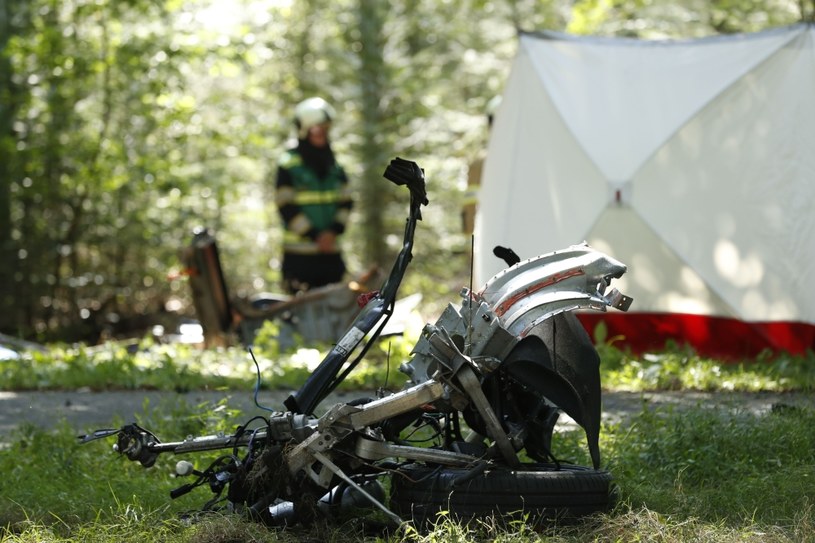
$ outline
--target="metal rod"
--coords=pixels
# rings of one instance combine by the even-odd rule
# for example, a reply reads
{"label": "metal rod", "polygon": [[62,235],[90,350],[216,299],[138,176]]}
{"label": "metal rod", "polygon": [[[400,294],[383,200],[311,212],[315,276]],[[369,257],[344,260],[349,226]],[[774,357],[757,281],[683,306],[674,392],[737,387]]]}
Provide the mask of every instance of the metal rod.
{"label": "metal rod", "polygon": [[320,462],[339,477],[358,491],[369,500],[372,504],[376,506],[381,510],[399,526],[404,522],[403,519],[391,511],[374,497],[349,477],[327,457],[320,452],[314,451],[312,456]]}

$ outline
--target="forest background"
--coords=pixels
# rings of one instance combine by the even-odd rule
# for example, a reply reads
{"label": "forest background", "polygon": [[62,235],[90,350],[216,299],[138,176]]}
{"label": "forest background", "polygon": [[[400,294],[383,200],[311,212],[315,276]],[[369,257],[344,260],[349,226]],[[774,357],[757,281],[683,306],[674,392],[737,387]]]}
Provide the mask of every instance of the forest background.
{"label": "forest background", "polygon": [[332,143],[352,182],[357,206],[343,244],[351,272],[360,273],[372,265],[387,266],[400,247],[407,204],[403,194],[381,178],[386,165],[395,155],[417,161],[427,172],[430,203],[416,237],[415,260],[403,294],[419,291],[435,302],[454,297],[468,276],[470,239],[462,233],[460,213],[468,163],[483,151],[487,139],[486,104],[503,89],[520,31],[553,30],[578,34],[661,39],[756,31],[813,19],[815,2],[805,0],[0,0],[0,333],[41,341],[98,341],[107,334],[127,333],[165,314],[193,316],[188,284],[172,277],[183,270],[178,253],[190,243],[195,228],[206,227],[216,234],[230,294],[240,297],[278,289],[280,229],[272,198],[276,158],[292,135],[292,106],[313,94],[325,97],[338,111]]}

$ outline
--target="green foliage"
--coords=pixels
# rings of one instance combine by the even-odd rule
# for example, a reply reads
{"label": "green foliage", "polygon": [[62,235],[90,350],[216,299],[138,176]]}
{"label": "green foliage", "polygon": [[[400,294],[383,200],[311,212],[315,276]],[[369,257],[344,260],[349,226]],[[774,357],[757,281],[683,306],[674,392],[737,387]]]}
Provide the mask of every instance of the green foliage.
{"label": "green foliage", "polygon": [[751,32],[766,28],[792,24],[812,16],[812,7],[802,2],[798,4],[781,0],[756,1],[752,0],[728,0],[700,1],[694,0],[678,2],[666,0],[578,0],[574,5],[566,30],[575,34],[618,36],[655,39],[699,37],[714,34],[724,34],[740,32]]}
{"label": "green foliage", "polygon": [[[281,333],[281,326],[279,322],[271,320],[265,320],[256,333],[253,342],[253,348],[256,352],[271,358],[276,358],[282,354],[279,340]],[[296,343],[302,343],[299,339],[295,337]]]}
{"label": "green foliage", "polygon": [[[207,349],[181,344],[157,344],[146,340],[137,345],[111,342],[99,347],[57,345],[44,352],[30,351],[18,360],[0,360],[0,381],[6,390],[88,389],[95,390],[124,389],[146,389],[184,391],[225,388],[236,390],[251,390],[257,378],[257,370],[249,353],[240,347]],[[687,350],[675,348],[659,353],[637,357],[615,347],[613,338],[597,346],[601,359],[601,383],[606,390],[646,391],[653,390],[682,390],[759,392],[811,391],[815,389],[815,354],[762,356],[736,363],[700,357]],[[261,372],[261,387],[265,389],[292,390],[299,387],[330,350],[331,345],[293,346],[281,352],[278,341],[279,326],[268,321],[259,331],[252,350]],[[405,382],[406,376],[397,369],[410,358],[410,352],[418,338],[419,330],[409,330],[405,335],[379,339],[341,385],[340,390],[374,390],[381,387],[397,391]]]}
{"label": "green foliage", "polygon": [[[253,351],[257,356],[265,387],[279,389],[295,389],[302,385],[311,373],[330,350],[331,345],[320,345],[309,347],[293,347],[281,353],[279,342],[280,326],[273,322],[265,322],[255,337]],[[359,390],[372,391],[381,388],[396,390],[401,389],[407,379],[406,375],[398,371],[399,365],[408,360],[417,336],[405,335],[381,338],[375,342],[365,356],[339,386],[339,390]]]}
{"label": "green foliage", "polygon": [[[129,389],[165,390],[181,392],[206,389],[251,390],[256,382],[259,368],[262,389],[290,390],[299,388],[330,349],[330,345],[291,348],[280,353],[273,325],[269,324],[259,332],[253,353],[258,365],[256,369],[250,354],[243,348],[202,349],[184,344],[157,344],[147,341],[138,346],[110,342],[97,348],[56,346],[45,352],[29,352],[18,360],[0,360],[0,380],[5,390],[89,389],[94,390]],[[399,365],[407,360],[416,337],[396,336],[378,340],[340,386],[339,390],[375,390],[379,388],[398,391],[406,381],[406,376],[398,371]]]}
{"label": "green foliage", "polygon": [[[136,2],[127,4],[37,2],[20,9],[8,52],[19,105],[13,131],[17,150],[10,163],[12,238],[21,241],[12,266],[16,271],[12,279],[16,306],[26,309],[19,314],[39,317],[14,325],[35,327],[17,329],[30,337],[36,331],[45,332],[52,324],[73,329],[69,337],[89,337],[96,312],[119,314],[126,299],[131,314],[154,309],[158,290],[164,298],[170,296],[161,263],[174,256],[175,247],[164,243],[182,225],[183,215],[160,212],[190,182],[175,174],[172,161],[178,161],[187,142],[185,132],[177,129],[190,119],[190,100],[182,88],[178,62],[182,56],[167,55],[179,34],[162,32],[161,25],[170,25],[171,10],[159,3]],[[138,24],[146,20],[156,21],[155,25]]]}
{"label": "green foliage", "polygon": [[145,343],[134,352],[125,345],[110,342],[98,348],[78,347],[55,347],[46,352],[30,352],[18,360],[0,360],[0,374],[6,390],[87,389],[95,390],[118,389],[147,389],[184,391],[207,388],[246,388],[252,384],[254,370],[247,354],[242,349],[225,349],[201,350],[195,347],[181,344],[165,345],[152,345]]}
{"label": "green foliage", "polygon": [[381,388],[386,390],[397,391],[402,389],[407,380],[407,376],[399,370],[399,366],[408,360],[416,338],[401,336],[395,336],[380,339],[373,347],[366,356],[342,384],[341,389],[348,390],[376,390]]}
{"label": "green foliage", "polygon": [[516,45],[517,30],[555,29],[597,34],[648,37],[683,37],[766,28],[813,17],[809,4],[773,0],[690,0],[487,1],[481,0],[372,2],[312,0],[297,3],[205,0],[103,1],[5,0],[0,18],[0,253],[0,330],[20,337],[93,343],[110,337],[137,336],[170,310],[192,315],[188,285],[167,278],[180,267],[178,255],[194,227],[205,225],[217,233],[231,294],[241,296],[272,289],[279,278],[279,228],[271,197],[275,158],[291,134],[291,105],[308,95],[322,94],[337,106],[334,147],[350,173],[358,204],[343,243],[353,272],[384,264],[398,251],[405,206],[403,195],[380,178],[387,161],[397,155],[417,160],[427,170],[430,202],[417,237],[416,273],[406,280],[406,293],[422,291],[434,300],[452,298],[467,278],[469,241],[460,233],[460,210],[467,163],[482,151],[486,140],[484,104],[502,89]]}
{"label": "green foliage", "polygon": [[606,389],[640,391],[647,390],[754,391],[807,391],[815,389],[815,353],[811,352],[800,356],[764,353],[755,359],[738,362],[717,360],[698,356],[691,350],[668,346],[665,352],[634,356],[613,346],[613,342],[608,341],[597,348],[601,356],[601,381]]}
{"label": "green foliage", "polygon": [[720,360],[699,356],[689,347],[669,342],[663,352],[635,355],[617,345],[621,337],[608,337],[607,327],[601,321],[594,330],[595,346],[601,359],[601,381],[605,389],[637,391],[657,390],[742,391],[746,392],[769,391],[808,391],[815,388],[815,352],[810,351],[802,355],[793,355],[766,351],[751,359],[735,360]]}

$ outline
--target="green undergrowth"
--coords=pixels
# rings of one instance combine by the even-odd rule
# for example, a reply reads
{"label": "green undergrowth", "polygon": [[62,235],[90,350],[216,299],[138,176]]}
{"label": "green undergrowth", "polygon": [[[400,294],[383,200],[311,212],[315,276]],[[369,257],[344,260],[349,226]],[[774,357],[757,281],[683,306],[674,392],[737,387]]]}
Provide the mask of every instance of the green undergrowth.
{"label": "green undergrowth", "polygon": [[[407,541],[419,543],[442,541],[568,542],[587,541],[697,541],[800,542],[815,541],[815,416],[812,408],[780,408],[758,415],[736,409],[693,407],[680,409],[645,407],[624,424],[605,425],[600,435],[604,467],[611,471],[619,488],[619,503],[613,511],[571,525],[554,525],[537,532],[523,522],[503,523],[489,517],[461,525],[443,516],[433,531],[421,534],[408,526],[388,531],[374,530],[352,520],[342,525],[319,523],[312,528],[271,529],[231,516],[212,515],[193,523],[182,522],[182,513],[199,508],[211,495],[204,487],[172,502],[167,493],[187,481],[171,476],[177,457],[160,457],[155,466],[147,470],[112,452],[110,439],[79,445],[72,430],[64,425],[51,432],[29,426],[18,428],[0,454],[0,540],[9,542],[58,541],[187,541],[220,543],[244,541]],[[201,413],[200,407],[179,403],[149,408],[140,423],[163,436],[180,436],[227,428],[230,424],[222,409]],[[555,436],[554,449],[561,459],[587,463],[583,431],[567,431]],[[193,459],[200,469],[215,456],[196,455]]]}
{"label": "green undergrowth", "polygon": [[[271,323],[260,331],[251,351],[241,346],[203,349],[199,346],[183,344],[159,344],[148,338],[137,344],[111,342],[95,347],[55,345],[46,350],[25,352],[20,359],[0,360],[0,385],[5,390],[89,389],[94,390],[145,389],[184,392],[192,390],[215,389],[251,390],[257,382],[259,369],[261,389],[289,390],[298,388],[331,349],[331,345],[310,345],[281,350],[275,339],[275,329]],[[388,337],[377,340],[339,388],[349,390],[385,388],[400,389],[407,378],[397,370],[400,363],[407,359],[414,340],[403,337]]]}
{"label": "green undergrowth", "polygon": [[611,345],[601,345],[597,347],[601,357],[601,381],[604,389],[634,391],[679,390],[757,392],[761,391],[784,392],[796,391],[800,392],[815,391],[815,354],[811,351],[802,355],[765,352],[754,358],[741,360],[725,361],[697,355],[692,349],[668,345],[663,352],[634,355]]}
{"label": "green undergrowth", "polygon": [[[88,389],[93,390],[138,389],[170,390],[181,392],[206,389],[249,390],[255,386],[259,368],[261,389],[292,390],[301,385],[331,349],[331,345],[303,345],[285,350],[278,348],[275,325],[268,323],[259,332],[251,352],[244,347],[208,348],[182,344],[159,344],[147,339],[138,344],[109,343],[95,347],[55,345],[44,351],[29,351],[18,360],[0,360],[0,381],[4,390]],[[690,349],[669,343],[662,352],[635,355],[617,347],[615,339],[602,339],[597,346],[601,359],[601,382],[604,389],[631,391],[675,390],[774,392],[815,391],[815,353],[796,356],[766,352],[752,359],[725,361],[699,356]],[[418,334],[378,339],[340,386],[340,390],[400,389],[407,377],[397,370],[408,359]]]}
{"label": "green undergrowth", "polygon": [[767,350],[751,358],[720,359],[698,355],[690,346],[668,341],[660,352],[633,354],[622,346],[622,337],[609,337],[604,324],[600,323],[593,332],[601,362],[600,369],[602,387],[607,390],[630,391],[686,390],[706,391],[775,392],[802,392],[815,391],[815,353],[811,350],[799,355],[793,355],[783,352],[774,352]]}

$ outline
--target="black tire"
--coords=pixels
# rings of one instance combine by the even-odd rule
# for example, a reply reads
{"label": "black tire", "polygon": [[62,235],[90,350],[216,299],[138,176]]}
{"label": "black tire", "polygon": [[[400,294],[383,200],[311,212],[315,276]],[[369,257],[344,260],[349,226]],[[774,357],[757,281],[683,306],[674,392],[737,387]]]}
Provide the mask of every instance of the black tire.
{"label": "black tire", "polygon": [[508,519],[526,518],[528,522],[538,526],[554,520],[567,521],[595,513],[609,510],[613,504],[612,478],[610,472],[578,466],[561,464],[559,469],[549,464],[523,464],[522,469],[496,468],[481,472],[459,468],[433,467],[410,463],[392,477],[390,508],[404,519],[412,519],[419,527],[434,522],[439,512],[447,512],[455,518],[464,521],[479,517],[493,516]]}

